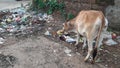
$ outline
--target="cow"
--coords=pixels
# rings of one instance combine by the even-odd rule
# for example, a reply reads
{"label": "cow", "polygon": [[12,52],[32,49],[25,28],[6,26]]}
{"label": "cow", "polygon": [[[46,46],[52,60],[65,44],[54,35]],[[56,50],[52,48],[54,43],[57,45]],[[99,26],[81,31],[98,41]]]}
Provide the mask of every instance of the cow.
{"label": "cow", "polygon": [[[65,33],[63,32],[68,32],[72,31],[77,33],[77,37],[76,44],[74,45],[78,45],[81,34],[84,38],[83,49],[86,47],[86,40],[87,42],[88,47],[88,51],[87,55],[84,60],[86,62],[91,55],[92,57],[92,61],[90,62],[94,63],[96,58],[97,53],[99,50],[100,46],[102,43],[103,37],[103,33],[106,32],[108,25],[108,21],[107,19],[102,12],[103,11],[91,10],[84,10],[80,11],[78,15],[74,18],[64,23],[63,22],[63,27],[61,31],[61,32]],[[93,43],[94,39],[96,39],[95,45],[93,48]]]}

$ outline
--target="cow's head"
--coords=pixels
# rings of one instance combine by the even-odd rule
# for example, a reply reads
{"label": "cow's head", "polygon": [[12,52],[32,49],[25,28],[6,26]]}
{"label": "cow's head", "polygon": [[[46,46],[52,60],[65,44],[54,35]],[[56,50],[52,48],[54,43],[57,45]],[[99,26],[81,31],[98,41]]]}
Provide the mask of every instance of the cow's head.
{"label": "cow's head", "polygon": [[60,31],[59,29],[57,33],[60,34],[65,34],[69,32],[74,32],[75,31],[74,28],[74,23],[73,25],[71,21],[69,21],[64,23],[63,22],[63,27]]}
{"label": "cow's head", "polygon": [[64,23],[63,24],[63,28],[62,28],[64,32],[69,32],[73,31],[74,27],[74,25],[69,21]]}

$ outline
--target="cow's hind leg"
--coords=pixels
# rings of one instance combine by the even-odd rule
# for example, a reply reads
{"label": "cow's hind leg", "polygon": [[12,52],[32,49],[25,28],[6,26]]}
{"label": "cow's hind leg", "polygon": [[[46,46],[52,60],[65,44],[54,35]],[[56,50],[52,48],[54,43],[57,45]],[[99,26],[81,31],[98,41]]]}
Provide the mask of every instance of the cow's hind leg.
{"label": "cow's hind leg", "polygon": [[91,36],[90,35],[87,39],[88,43],[88,51],[87,55],[84,60],[86,62],[92,53],[93,49],[92,43],[93,45],[93,40]]}
{"label": "cow's hind leg", "polygon": [[100,54],[99,49],[100,51],[100,46],[102,45],[103,37],[103,32],[102,32],[99,39],[98,43],[98,47],[94,49],[93,55],[93,59],[92,63],[94,63],[97,58],[97,56],[101,55]]}

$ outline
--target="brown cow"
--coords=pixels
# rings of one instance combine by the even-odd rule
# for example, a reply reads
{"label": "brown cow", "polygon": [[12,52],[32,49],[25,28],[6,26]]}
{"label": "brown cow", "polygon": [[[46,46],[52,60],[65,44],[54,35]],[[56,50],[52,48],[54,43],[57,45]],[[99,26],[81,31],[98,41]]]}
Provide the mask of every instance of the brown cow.
{"label": "brown cow", "polygon": [[[87,40],[88,46],[88,53],[84,60],[85,61],[87,61],[91,54],[93,56],[92,59],[93,59],[92,62],[96,61],[95,60],[95,58],[99,49],[98,49],[100,46],[102,42],[103,38],[103,34],[106,30],[108,25],[108,21],[105,17],[103,13],[101,11],[91,10],[84,10],[82,11],[73,19],[63,24],[64,26],[62,30],[60,31],[66,32],[73,31],[77,33],[77,40],[75,45],[77,45],[79,42],[80,36],[81,34],[84,38],[84,40],[83,49],[86,45],[85,41],[86,42]],[[96,37],[96,44],[94,48],[93,47],[93,42]]]}

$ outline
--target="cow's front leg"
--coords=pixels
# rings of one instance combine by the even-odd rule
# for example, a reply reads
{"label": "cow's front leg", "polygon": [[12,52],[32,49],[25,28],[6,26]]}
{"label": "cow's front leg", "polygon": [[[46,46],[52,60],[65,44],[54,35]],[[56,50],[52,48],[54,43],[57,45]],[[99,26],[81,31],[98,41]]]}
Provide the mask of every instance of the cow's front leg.
{"label": "cow's front leg", "polygon": [[78,32],[77,35],[77,39],[75,45],[76,46],[79,44],[80,36]]}
{"label": "cow's front leg", "polygon": [[75,45],[75,50],[77,51],[79,47],[78,43],[79,45],[80,36],[81,35],[77,34],[77,37]]}
{"label": "cow's front leg", "polygon": [[87,40],[86,37],[81,38],[83,39],[83,43],[82,50],[84,50],[87,45],[86,44]]}

